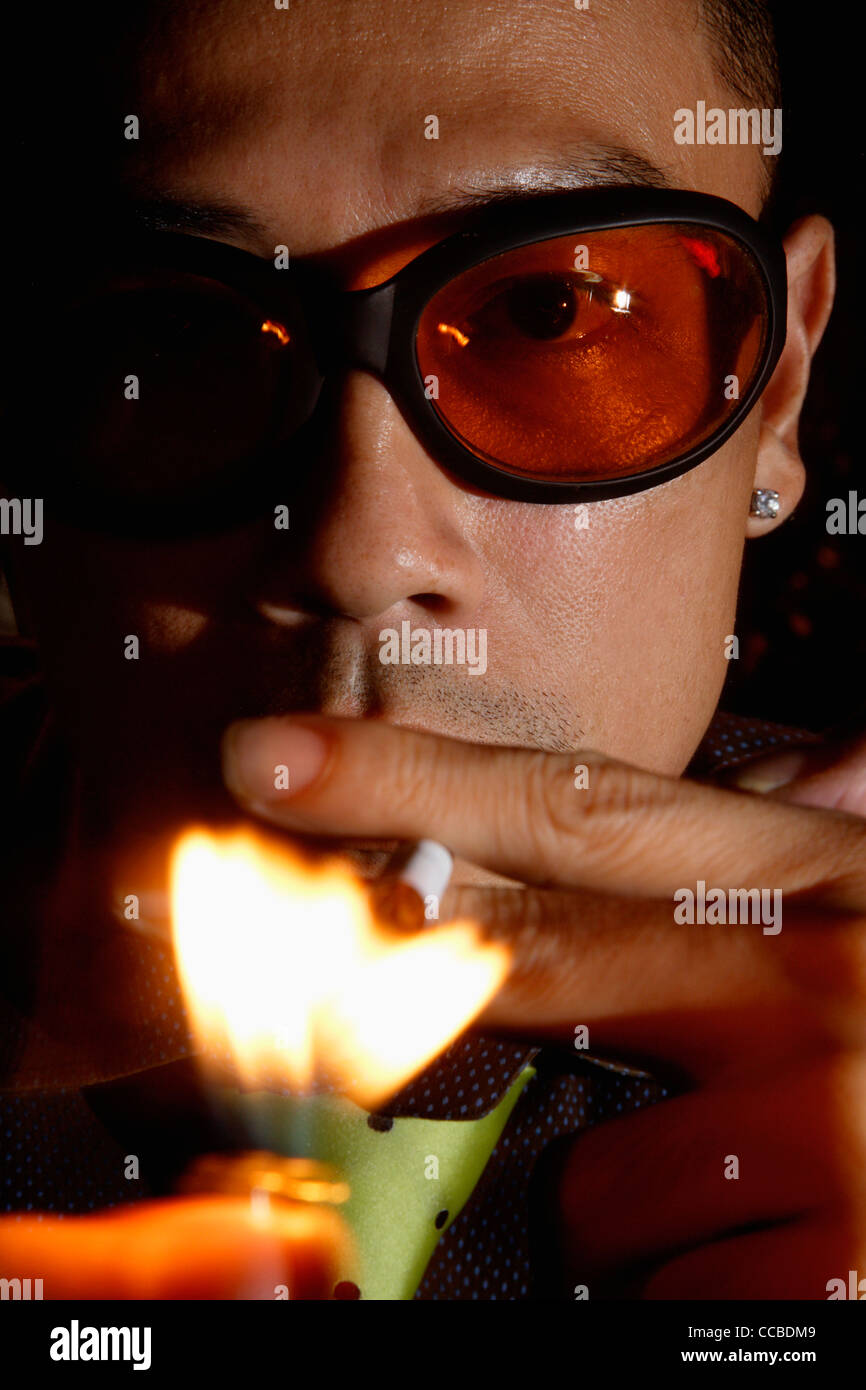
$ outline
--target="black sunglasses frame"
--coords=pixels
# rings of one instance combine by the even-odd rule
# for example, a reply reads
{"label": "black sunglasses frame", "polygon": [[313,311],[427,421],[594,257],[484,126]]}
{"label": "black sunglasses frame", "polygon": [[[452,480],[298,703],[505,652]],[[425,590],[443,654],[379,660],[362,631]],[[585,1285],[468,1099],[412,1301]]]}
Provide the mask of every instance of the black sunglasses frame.
{"label": "black sunglasses frame", "polygon": [[[266,319],[298,322],[300,310],[308,339],[305,363],[293,362],[295,413],[290,429],[281,429],[279,411],[268,436],[233,470],[234,483],[220,482],[220,499],[198,498],[194,508],[197,524],[204,523],[210,509],[216,522],[227,509],[236,515],[245,510],[235,488],[249,488],[259,498],[286,469],[279,448],[313,418],[323,385],[333,373],[353,367],[378,377],[434,462],[493,496],[534,503],[593,502],[644,491],[683,474],[707,459],[740,427],[772,374],[785,342],[787,289],[785,254],[780,241],[736,205],[710,194],[630,185],[528,195],[525,199],[488,204],[470,216],[465,227],[424,251],[382,284],[361,290],[339,291],[318,269],[291,257],[288,269],[278,269],[274,261],[202,236],[138,228],[115,234],[104,257],[89,251],[102,271],[113,263],[128,270],[136,264],[196,274],[220,283],[254,301]],[[752,380],[729,417],[699,446],[664,464],[627,476],[576,481],[526,477],[485,461],[454,436],[427,396],[415,348],[419,321],[430,300],[457,275],[503,252],[555,237],[663,223],[683,223],[724,233],[744,246],[759,271],[765,288],[767,319],[762,355]],[[87,513],[91,524],[139,530],[156,506],[151,498],[125,528],[114,505],[103,511],[98,498],[85,499],[79,491],[72,509]],[[296,396],[303,395],[299,422]]]}
{"label": "black sunglasses frame", "polygon": [[[760,225],[734,205],[710,195],[630,187],[551,195],[542,207],[540,198],[488,209],[483,226],[461,232],[431,248],[379,287],[354,293],[366,297],[356,301],[354,343],[359,354],[356,364],[379,376],[431,456],[486,491],[515,500],[550,503],[604,500],[642,491],[690,470],[711,455],[738,429],[768,381],[785,342],[787,281],[784,251]],[[766,288],[768,321],[762,357],[752,381],[729,418],[698,447],[672,461],[640,473],[608,479],[572,481],[527,477],[484,461],[459,441],[428,401],[414,346],[420,317],[432,297],[457,274],[503,252],[553,237],[658,223],[691,223],[728,234],[746,246],[761,273]]]}

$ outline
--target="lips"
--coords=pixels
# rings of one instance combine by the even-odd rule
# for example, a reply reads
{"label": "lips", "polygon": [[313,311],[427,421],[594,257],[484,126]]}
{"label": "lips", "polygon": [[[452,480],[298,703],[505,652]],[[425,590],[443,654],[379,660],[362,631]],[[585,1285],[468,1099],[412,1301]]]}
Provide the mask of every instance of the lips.
{"label": "lips", "polygon": [[401,842],[395,840],[385,841],[341,841],[339,845],[340,856],[347,859],[354,870],[361,878],[372,879],[378,877],[393,853]]}

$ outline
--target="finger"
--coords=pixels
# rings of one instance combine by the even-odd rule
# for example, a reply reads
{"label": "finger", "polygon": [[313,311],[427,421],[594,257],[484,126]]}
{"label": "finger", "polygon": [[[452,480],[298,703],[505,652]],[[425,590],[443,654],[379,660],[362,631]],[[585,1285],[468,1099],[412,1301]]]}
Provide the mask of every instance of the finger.
{"label": "finger", "polygon": [[[651,896],[668,896],[690,880],[703,879],[722,889],[756,885],[797,893],[821,882],[827,898],[844,906],[859,905],[866,885],[866,828],[856,818],[789,805],[646,772],[592,753],[560,754],[472,744],[371,721],[305,716],[254,721],[232,726],[224,743],[224,772],[229,787],[246,809],[288,829],[317,834],[440,839],[456,854],[494,872],[535,884],[585,887]],[[587,777],[574,777],[575,764],[586,766]]]}
{"label": "finger", "polygon": [[749,764],[730,778],[731,783],[743,790],[772,795],[777,799],[801,805],[827,808],[866,817],[866,737],[862,734],[855,739],[814,749],[793,751],[768,759],[761,759]]}
{"label": "finger", "polygon": [[57,1219],[41,1216],[0,1219],[0,1254],[5,1273],[40,1271],[44,1299],[275,1299],[279,1286],[286,1286],[290,1299],[331,1299],[340,1258],[345,1255],[345,1242],[339,1222],[334,1213],[290,1208],[273,1203],[265,1223],[243,1198],[199,1197],[145,1203],[105,1214]]}
{"label": "finger", "polygon": [[[863,1270],[866,1246],[856,1225],[838,1216],[826,1215],[767,1231],[740,1235],[695,1249],[665,1264],[645,1282],[639,1297],[648,1300],[751,1300],[756,1299],[819,1300],[840,1296],[839,1287],[849,1287],[849,1270]],[[809,1343],[800,1343],[799,1351]]]}
{"label": "finger", "polygon": [[474,1024],[481,1031],[565,1044],[570,1049],[623,1059],[680,1082],[683,1075],[703,1080],[774,1075],[794,1058],[866,1048],[866,1018],[862,1003],[863,924],[844,916],[829,927],[792,911],[784,931],[768,938],[756,925],[678,926],[672,920],[670,905],[655,900],[621,899],[575,890],[568,892],[462,887],[449,889],[442,902],[442,915],[471,919],[479,925],[483,940],[505,945],[510,957],[509,975]]}
{"label": "finger", "polygon": [[553,1194],[567,1269],[589,1283],[630,1265],[655,1265],[686,1248],[721,1239],[753,1224],[788,1221],[821,1210],[854,1210],[866,1195],[861,1166],[866,1150],[863,1096],[866,1068],[861,1056],[796,1069],[763,1084],[725,1088],[709,1087],[604,1124],[566,1142],[567,1156],[560,1164]]}
{"label": "finger", "polygon": [[340,1218],[330,1208],[293,1206],[273,1200],[264,1216],[253,1210],[248,1198],[206,1197],[169,1200],[161,1205],[156,1222],[152,1210],[139,1209],[130,1215],[124,1241],[134,1241],[140,1268],[132,1274],[135,1296],[165,1299],[274,1299],[284,1285],[291,1300],[331,1299],[339,1266],[346,1253],[347,1244]]}

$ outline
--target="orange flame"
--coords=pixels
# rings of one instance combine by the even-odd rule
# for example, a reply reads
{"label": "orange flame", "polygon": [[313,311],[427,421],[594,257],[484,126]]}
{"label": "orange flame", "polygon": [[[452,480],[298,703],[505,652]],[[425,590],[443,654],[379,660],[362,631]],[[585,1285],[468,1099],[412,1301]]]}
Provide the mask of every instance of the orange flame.
{"label": "orange flame", "polygon": [[369,1109],[401,1086],[462,1031],[496,991],[508,972],[509,954],[503,946],[481,942],[476,925],[465,920],[408,936],[388,930],[374,920],[366,892],[347,866],[335,860],[320,868],[243,830],[218,835],[195,829],[182,836],[172,856],[172,911],[175,951],[193,1028],[208,1051],[226,1049],[241,1079],[256,1086],[272,1075],[302,1091],[323,1078]]}

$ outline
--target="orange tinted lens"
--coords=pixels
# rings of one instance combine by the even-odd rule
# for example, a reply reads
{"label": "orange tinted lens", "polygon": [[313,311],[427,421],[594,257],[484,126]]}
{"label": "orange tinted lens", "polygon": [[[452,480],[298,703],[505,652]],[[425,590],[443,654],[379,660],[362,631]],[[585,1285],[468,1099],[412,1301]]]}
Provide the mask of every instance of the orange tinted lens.
{"label": "orange tinted lens", "polygon": [[671,461],[702,443],[731,415],[753,380],[762,355],[767,324],[766,297],[762,278],[746,249],[725,234],[689,224],[656,225],[560,236],[498,255],[452,279],[426,306],[418,328],[416,348],[421,376],[436,379],[431,402],[450,430],[476,455],[513,473],[578,481],[627,475]]}

